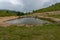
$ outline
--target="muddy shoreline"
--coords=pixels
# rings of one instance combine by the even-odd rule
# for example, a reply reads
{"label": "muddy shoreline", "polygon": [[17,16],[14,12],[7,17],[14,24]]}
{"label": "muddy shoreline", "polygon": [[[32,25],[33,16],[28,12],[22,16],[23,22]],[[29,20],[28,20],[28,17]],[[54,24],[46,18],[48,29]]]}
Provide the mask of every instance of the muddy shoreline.
{"label": "muddy shoreline", "polygon": [[[4,21],[16,19],[19,17],[17,16],[12,16],[8,17],[0,17],[0,26],[9,26],[12,25],[4,22]],[[60,23],[60,19],[51,17],[47,17],[41,16],[37,16],[37,18],[38,18],[49,21],[57,23]],[[21,26],[33,26],[33,25],[21,24],[16,24],[14,25]],[[20,16],[20,18],[26,17],[24,16]],[[33,17],[31,16],[25,16],[28,17]],[[41,23],[41,25],[42,25],[42,24]]]}

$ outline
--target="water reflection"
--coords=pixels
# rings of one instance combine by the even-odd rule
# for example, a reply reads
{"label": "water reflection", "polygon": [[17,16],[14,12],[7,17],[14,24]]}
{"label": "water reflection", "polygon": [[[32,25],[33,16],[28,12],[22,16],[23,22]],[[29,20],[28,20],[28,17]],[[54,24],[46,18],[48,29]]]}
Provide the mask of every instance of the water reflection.
{"label": "water reflection", "polygon": [[19,18],[21,19],[9,20],[11,21],[6,21],[6,23],[11,24],[41,24],[48,23],[50,22],[46,21],[36,18]]}

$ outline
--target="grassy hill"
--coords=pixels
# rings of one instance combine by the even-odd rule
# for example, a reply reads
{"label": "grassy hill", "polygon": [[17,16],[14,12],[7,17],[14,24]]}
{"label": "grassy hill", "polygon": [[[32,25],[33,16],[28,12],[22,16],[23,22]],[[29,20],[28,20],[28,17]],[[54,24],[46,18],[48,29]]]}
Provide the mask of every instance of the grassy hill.
{"label": "grassy hill", "polygon": [[24,15],[24,13],[22,12],[13,11],[9,10],[0,10],[0,17],[9,16],[17,16]]}
{"label": "grassy hill", "polygon": [[15,17],[16,13],[15,11],[4,10],[0,10],[0,17],[3,16],[13,16],[14,15]]}
{"label": "grassy hill", "polygon": [[57,3],[53,5],[46,8],[44,8],[37,10],[33,11],[33,13],[38,12],[46,12],[55,11],[59,11],[60,9],[60,3]]}

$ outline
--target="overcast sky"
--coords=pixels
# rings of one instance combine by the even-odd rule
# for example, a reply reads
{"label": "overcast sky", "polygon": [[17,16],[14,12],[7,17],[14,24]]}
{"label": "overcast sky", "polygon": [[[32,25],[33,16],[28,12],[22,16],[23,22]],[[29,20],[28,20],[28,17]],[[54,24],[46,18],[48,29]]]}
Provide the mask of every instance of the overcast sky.
{"label": "overcast sky", "polygon": [[6,9],[19,11],[30,11],[35,9],[39,9],[45,7],[46,7],[53,4],[57,2],[60,2],[60,0],[0,0],[0,9]]}

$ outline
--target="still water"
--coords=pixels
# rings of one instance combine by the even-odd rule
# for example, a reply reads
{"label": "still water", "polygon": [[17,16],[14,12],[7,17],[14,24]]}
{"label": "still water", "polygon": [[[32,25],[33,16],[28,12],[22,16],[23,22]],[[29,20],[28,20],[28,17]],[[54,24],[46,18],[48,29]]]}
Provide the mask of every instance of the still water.
{"label": "still water", "polygon": [[41,24],[50,23],[47,21],[36,18],[20,18],[18,19],[17,19],[6,21],[6,23],[11,24]]}

